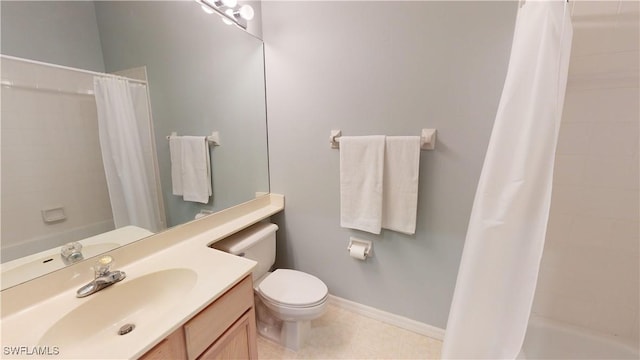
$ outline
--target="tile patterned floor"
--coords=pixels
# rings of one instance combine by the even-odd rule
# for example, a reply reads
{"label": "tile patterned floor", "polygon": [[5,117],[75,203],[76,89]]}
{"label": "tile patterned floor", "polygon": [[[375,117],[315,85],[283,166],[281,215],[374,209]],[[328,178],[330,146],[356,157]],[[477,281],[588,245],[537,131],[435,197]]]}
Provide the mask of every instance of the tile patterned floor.
{"label": "tile patterned floor", "polygon": [[327,313],[320,318],[312,321],[310,333],[305,346],[297,352],[292,351],[278,345],[260,336],[258,338],[258,351],[260,359],[440,359],[441,341],[411,332],[343,309],[330,303]]}

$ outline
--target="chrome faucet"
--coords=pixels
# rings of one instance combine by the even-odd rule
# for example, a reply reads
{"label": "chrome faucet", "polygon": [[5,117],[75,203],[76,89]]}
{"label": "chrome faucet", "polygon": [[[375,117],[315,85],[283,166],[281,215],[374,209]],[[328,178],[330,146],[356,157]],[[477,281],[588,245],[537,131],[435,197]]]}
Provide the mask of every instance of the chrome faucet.
{"label": "chrome faucet", "polygon": [[100,258],[97,264],[93,267],[95,274],[94,280],[78,289],[76,296],[80,298],[88,296],[97,292],[124,279],[126,276],[125,272],[117,270],[111,271],[110,268],[113,258],[107,255]]}
{"label": "chrome faucet", "polygon": [[83,245],[78,242],[71,242],[66,244],[61,247],[61,255],[63,262],[67,265],[72,264],[84,259],[83,255],[81,251]]}

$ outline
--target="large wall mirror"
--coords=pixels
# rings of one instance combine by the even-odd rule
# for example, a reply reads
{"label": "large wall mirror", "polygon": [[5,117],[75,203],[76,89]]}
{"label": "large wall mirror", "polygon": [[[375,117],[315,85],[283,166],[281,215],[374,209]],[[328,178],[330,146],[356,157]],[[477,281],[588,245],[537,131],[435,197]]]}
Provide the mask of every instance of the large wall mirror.
{"label": "large wall mirror", "polygon": [[[222,22],[218,16],[205,13],[195,1],[2,1],[0,5],[2,86],[1,129],[2,144],[1,201],[2,289],[60,268],[74,261],[74,257],[61,257],[62,246],[71,242],[80,242],[83,247],[80,258],[88,258],[135,240],[194,219],[196,215],[219,211],[269,192],[263,45],[261,40],[247,32]],[[141,162],[152,174],[162,224],[153,230],[142,226],[119,226],[113,216],[118,205],[111,202],[113,192],[107,185],[108,172],[103,164],[105,149],[101,149],[94,82],[102,73],[119,75],[118,79],[130,79],[130,86],[142,89],[135,107],[148,110],[138,126],[141,134],[148,133],[149,139],[140,139],[148,156]],[[208,146],[212,194],[206,203],[189,201],[174,193],[172,181],[172,156],[168,139],[170,135],[206,136],[218,132],[220,146]]]}

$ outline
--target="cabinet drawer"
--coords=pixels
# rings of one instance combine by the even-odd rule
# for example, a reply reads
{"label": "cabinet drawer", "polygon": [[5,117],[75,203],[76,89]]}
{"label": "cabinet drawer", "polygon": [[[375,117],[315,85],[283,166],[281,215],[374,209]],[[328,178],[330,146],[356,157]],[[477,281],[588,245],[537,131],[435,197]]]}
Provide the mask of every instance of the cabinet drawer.
{"label": "cabinet drawer", "polygon": [[249,275],[218,299],[185,324],[184,328],[188,359],[192,360],[196,358],[204,351],[219,337],[240,317],[249,309],[253,306],[253,289],[251,275]]}
{"label": "cabinet drawer", "polygon": [[183,328],[180,328],[165,339],[141,357],[139,360],[163,360],[167,359],[178,360],[182,360],[186,359],[185,341],[184,338]]}

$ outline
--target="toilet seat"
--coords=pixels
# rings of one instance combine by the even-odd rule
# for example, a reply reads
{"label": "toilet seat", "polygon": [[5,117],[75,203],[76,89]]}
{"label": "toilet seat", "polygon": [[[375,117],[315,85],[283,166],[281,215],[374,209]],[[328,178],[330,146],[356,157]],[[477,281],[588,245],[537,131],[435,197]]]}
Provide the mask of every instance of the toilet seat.
{"label": "toilet seat", "polygon": [[264,300],[274,305],[289,308],[296,309],[312,308],[321,305],[326,302],[328,295],[328,288],[321,280],[314,276],[303,272],[287,269],[277,269],[262,280],[258,286],[258,291]]}

